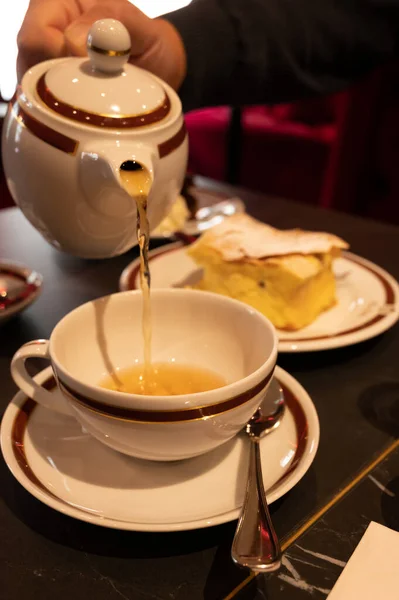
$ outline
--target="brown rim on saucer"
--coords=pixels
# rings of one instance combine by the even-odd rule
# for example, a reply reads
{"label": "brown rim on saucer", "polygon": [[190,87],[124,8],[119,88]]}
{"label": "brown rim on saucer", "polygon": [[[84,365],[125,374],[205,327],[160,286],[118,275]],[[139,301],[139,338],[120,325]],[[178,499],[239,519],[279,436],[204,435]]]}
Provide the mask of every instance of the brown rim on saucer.
{"label": "brown rim on saucer", "polygon": [[251,389],[226,400],[216,404],[178,410],[160,411],[162,410],[150,411],[116,406],[103,403],[83,395],[74,390],[57,376],[57,382],[62,392],[72,401],[98,414],[114,419],[131,422],[160,424],[185,423],[200,420],[206,417],[214,417],[227,412],[251,401],[256,396],[261,393],[270,381],[274,373],[274,368],[264,379]]}
{"label": "brown rim on saucer", "polygon": [[[38,404],[32,398],[27,398],[16,414],[13,424],[11,434],[12,451],[19,467],[24,474],[35,487],[43,493],[51,497],[66,506],[70,506],[68,502],[58,496],[45,486],[36,475],[26,456],[24,440],[29,420]],[[286,404],[294,419],[296,431],[296,440],[292,443],[295,448],[295,453],[291,464],[289,468],[267,492],[270,492],[285,481],[297,467],[305,453],[308,436],[308,425],[305,413],[299,400],[288,387],[280,383],[284,393]],[[53,376],[50,376],[41,386],[50,391],[56,387],[56,382]],[[112,520],[125,523],[126,521],[113,518]],[[105,516],[104,520],[106,523],[107,519]],[[82,508],[82,512],[86,512]]]}
{"label": "brown rim on saucer", "polygon": [[[15,101],[10,107],[17,121],[24,126],[36,137],[40,139],[44,142],[72,156],[76,155],[79,145],[79,141],[69,137],[53,129],[30,115],[19,105],[18,101]],[[184,121],[179,131],[166,141],[162,142],[158,145],[158,151],[160,159],[166,157],[183,144],[186,139],[187,134]]]}
{"label": "brown rim on saucer", "polygon": [[[14,421],[11,433],[12,448],[14,456],[19,466],[28,479],[37,487],[58,500],[60,499],[46,488],[37,477],[29,464],[25,453],[24,440],[25,433],[29,419],[37,405],[37,403],[31,398],[27,398],[20,409],[19,409]],[[49,391],[53,390],[56,386],[55,378],[51,376],[40,386]]]}
{"label": "brown rim on saucer", "polygon": [[170,113],[171,105],[170,99],[166,91],[164,98],[159,106],[150,111],[139,114],[131,115],[109,115],[89,112],[66,103],[57,98],[50,90],[46,84],[46,72],[37,81],[36,91],[39,97],[44,104],[53,111],[65,118],[92,126],[108,128],[136,128],[150,125],[160,122]]}
{"label": "brown rim on saucer", "polygon": [[[340,337],[366,329],[385,319],[387,315],[381,314],[377,314],[376,316],[362,324],[339,332],[325,335],[300,338],[286,338],[279,340],[283,343],[291,343],[313,341],[321,341]],[[371,265],[363,263],[362,259],[348,253],[342,253],[345,259],[358,265],[375,276],[379,280],[383,287],[385,292],[385,304],[382,308],[390,306],[395,303],[395,291],[389,280],[385,278],[383,274],[376,270]],[[152,254],[149,255],[149,263],[166,254],[174,252],[189,244],[183,242],[174,244],[172,249],[167,247],[158,249]],[[130,273],[126,276],[127,282],[126,290],[134,290],[138,289],[136,282],[140,267],[139,263],[138,265],[131,269]]]}

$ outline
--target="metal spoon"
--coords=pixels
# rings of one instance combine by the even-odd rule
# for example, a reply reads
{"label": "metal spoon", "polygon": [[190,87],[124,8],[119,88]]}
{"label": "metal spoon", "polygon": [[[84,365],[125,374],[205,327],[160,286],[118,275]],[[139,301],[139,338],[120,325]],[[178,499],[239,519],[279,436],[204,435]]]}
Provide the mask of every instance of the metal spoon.
{"label": "metal spoon", "polygon": [[187,221],[183,228],[183,233],[187,235],[197,235],[218,224],[226,218],[235,214],[245,212],[245,204],[238,198],[230,198],[209,206],[201,208],[195,213],[195,218]]}
{"label": "metal spoon", "polygon": [[270,516],[263,482],[259,444],[260,439],[276,429],[279,425],[285,409],[285,404],[283,392],[277,380],[273,378],[262,404],[247,424],[246,431],[250,440],[250,461],[246,493],[241,515],[238,524],[232,546],[232,557],[234,562],[253,571],[267,573],[279,569],[281,562],[281,549]]}

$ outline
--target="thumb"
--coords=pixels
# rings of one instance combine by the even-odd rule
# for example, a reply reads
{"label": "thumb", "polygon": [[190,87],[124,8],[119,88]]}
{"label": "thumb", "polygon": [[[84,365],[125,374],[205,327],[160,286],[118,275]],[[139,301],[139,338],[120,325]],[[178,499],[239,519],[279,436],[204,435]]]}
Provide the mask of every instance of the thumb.
{"label": "thumb", "polygon": [[71,55],[84,56],[87,54],[87,37],[90,29],[94,22],[100,19],[111,18],[121,21],[127,28],[130,34],[131,40],[131,54],[132,58],[138,58],[145,53],[153,44],[156,40],[158,33],[158,29],[154,21],[149,18],[127,0],[99,1],[91,8],[85,12],[77,19],[71,23],[65,31],[65,41],[67,49]]}

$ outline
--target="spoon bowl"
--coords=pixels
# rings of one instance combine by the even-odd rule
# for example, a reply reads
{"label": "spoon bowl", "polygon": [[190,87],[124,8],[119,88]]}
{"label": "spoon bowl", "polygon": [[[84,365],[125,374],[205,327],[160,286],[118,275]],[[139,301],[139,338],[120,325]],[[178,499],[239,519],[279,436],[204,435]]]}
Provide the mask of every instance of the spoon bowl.
{"label": "spoon bowl", "polygon": [[212,205],[201,208],[196,212],[194,219],[191,219],[186,222],[183,229],[183,233],[187,235],[198,235],[220,223],[225,219],[235,214],[241,213],[245,212],[245,204],[238,198],[231,198],[216,203]]}

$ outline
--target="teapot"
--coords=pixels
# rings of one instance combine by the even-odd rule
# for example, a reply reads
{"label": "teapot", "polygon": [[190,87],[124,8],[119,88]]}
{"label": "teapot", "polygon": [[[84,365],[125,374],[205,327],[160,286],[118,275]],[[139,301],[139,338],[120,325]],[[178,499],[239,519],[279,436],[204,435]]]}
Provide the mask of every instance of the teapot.
{"label": "teapot", "polygon": [[4,172],[11,195],[26,217],[48,242],[59,249],[84,258],[102,258],[116,256],[128,250],[137,243],[136,225],[137,215],[135,198],[125,190],[120,170],[146,169],[149,178],[148,203],[148,218],[151,231],[166,216],[182,187],[187,163],[188,145],[181,104],[178,96],[170,86],[152,74],[128,63],[130,48],[130,35],[122,23],[111,18],[94,22],[87,39],[88,57],[55,59],[40,63],[27,72],[11,104],[4,124],[2,145]]}

